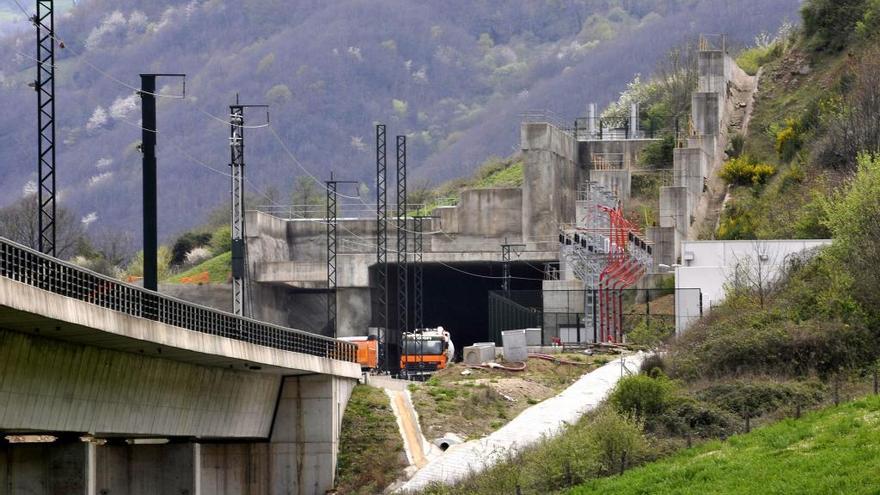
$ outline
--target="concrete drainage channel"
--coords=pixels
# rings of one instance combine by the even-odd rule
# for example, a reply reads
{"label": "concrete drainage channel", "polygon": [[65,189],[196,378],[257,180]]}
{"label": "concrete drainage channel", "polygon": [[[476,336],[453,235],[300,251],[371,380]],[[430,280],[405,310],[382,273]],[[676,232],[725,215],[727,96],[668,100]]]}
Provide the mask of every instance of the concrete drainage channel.
{"label": "concrete drainage channel", "polygon": [[[395,488],[394,493],[405,493],[422,489],[433,483],[453,484],[469,475],[478,473],[546,437],[552,437],[561,432],[565,425],[573,423],[600,404],[622,376],[637,373],[646,354],[640,352],[613,361],[592,372],[586,374],[561,393],[527,409],[502,428],[483,438],[458,444],[451,439],[447,443],[448,449],[444,451],[426,441],[418,428],[418,418],[408,398],[408,390],[385,391],[392,397],[392,408],[398,400],[394,394],[403,394],[407,397],[406,408],[412,412],[402,414],[395,410],[405,443],[409,442],[414,446],[429,446],[428,451],[422,451],[426,462],[422,467],[411,459],[411,463],[418,469],[404,485]],[[405,426],[407,421],[415,421],[414,427]],[[411,455],[409,446],[407,446],[407,457]]]}

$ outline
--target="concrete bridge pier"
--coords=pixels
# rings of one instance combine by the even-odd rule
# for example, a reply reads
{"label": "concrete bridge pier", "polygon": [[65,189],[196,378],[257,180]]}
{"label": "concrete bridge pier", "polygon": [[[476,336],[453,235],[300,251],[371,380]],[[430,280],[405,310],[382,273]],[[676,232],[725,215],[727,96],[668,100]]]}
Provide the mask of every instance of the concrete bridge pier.
{"label": "concrete bridge pier", "polygon": [[200,444],[188,442],[184,443],[150,444],[112,444],[94,446],[93,469],[95,482],[93,491],[85,491],[89,495],[113,495],[117,494],[136,495],[166,494],[173,495],[196,495],[200,493],[199,482],[201,467]]}
{"label": "concrete bridge pier", "polygon": [[83,494],[94,493],[94,471],[89,468],[95,452],[94,445],[76,439],[54,443],[10,443],[2,439],[0,445],[0,495],[42,495]]}

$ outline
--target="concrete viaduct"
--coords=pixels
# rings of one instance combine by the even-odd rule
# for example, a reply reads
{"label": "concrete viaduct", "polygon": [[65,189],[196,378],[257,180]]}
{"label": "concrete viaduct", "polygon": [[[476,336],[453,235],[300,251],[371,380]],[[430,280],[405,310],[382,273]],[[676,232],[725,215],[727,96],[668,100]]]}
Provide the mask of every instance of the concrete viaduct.
{"label": "concrete viaduct", "polygon": [[0,238],[0,494],[71,495],[322,494],[333,486],[341,418],[360,371],[352,344],[248,319],[163,296],[75,267]]}

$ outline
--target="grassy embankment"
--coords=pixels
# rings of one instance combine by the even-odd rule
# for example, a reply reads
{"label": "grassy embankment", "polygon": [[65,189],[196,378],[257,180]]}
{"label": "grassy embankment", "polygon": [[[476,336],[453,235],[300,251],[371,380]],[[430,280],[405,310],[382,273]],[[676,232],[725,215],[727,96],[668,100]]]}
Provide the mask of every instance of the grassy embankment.
{"label": "grassy embankment", "polygon": [[632,470],[621,476],[594,481],[569,491],[571,495],[603,494],[607,493],[624,494],[759,494],[823,493],[876,494],[880,468],[880,398],[872,397],[810,414],[800,420],[790,419],[745,435],[732,437],[725,442],[715,441],[680,452],[667,459]]}

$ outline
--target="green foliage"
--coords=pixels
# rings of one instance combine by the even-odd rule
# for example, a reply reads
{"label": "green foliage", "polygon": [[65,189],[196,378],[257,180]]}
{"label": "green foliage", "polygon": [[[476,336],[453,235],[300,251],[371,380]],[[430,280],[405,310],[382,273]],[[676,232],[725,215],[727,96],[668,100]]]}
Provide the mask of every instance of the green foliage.
{"label": "green foliage", "polygon": [[623,378],[619,381],[609,397],[609,401],[620,414],[632,415],[636,418],[641,419],[662,413],[668,405],[673,388],[673,384],[666,376],[661,374],[655,378],[640,374]]}
{"label": "green foliage", "polygon": [[801,9],[804,33],[811,47],[816,50],[838,51],[843,49],[849,42],[859,21],[863,20],[868,6],[867,0],[808,0]]}
{"label": "green foliage", "polygon": [[637,459],[645,449],[645,441],[641,433],[642,425],[637,421],[625,415],[619,414],[612,409],[607,408],[600,412],[588,430],[586,436],[587,444],[593,446],[592,450],[596,454],[601,474],[622,473],[633,459]]}
{"label": "green foliage", "polygon": [[743,135],[739,133],[734,133],[730,140],[729,148],[727,151],[728,156],[731,158],[738,158],[742,156],[745,143],[745,139]]}
{"label": "green foliage", "polygon": [[863,308],[875,315],[880,314],[880,251],[874,247],[880,237],[880,161],[880,155],[861,154],[858,160],[858,170],[848,186],[833,196],[826,205],[827,225],[832,231],[835,241],[831,251],[832,255],[849,274],[852,281],[851,286],[855,298],[862,304]]}
{"label": "green foliage", "polygon": [[[159,246],[157,253],[157,269],[159,281],[169,277],[172,255],[170,249],[166,246]],[[144,255],[143,251],[138,251],[125,270],[129,276],[138,277],[143,277],[144,273]]]}
{"label": "green foliage", "polygon": [[741,185],[762,185],[766,183],[767,179],[776,173],[776,169],[771,165],[759,162],[744,154],[743,156],[729,160],[725,163],[720,174],[721,178],[730,184]]}
{"label": "green foliage", "polygon": [[172,283],[182,283],[183,279],[195,277],[207,272],[208,274],[208,283],[226,283],[230,281],[231,277],[231,264],[232,256],[231,251],[226,251],[193,267],[170,278],[167,282]]}
{"label": "green foliage", "polygon": [[676,143],[674,136],[668,135],[657,141],[652,142],[644,148],[639,157],[639,165],[655,168],[668,168],[673,162],[673,155]]}
{"label": "green foliage", "polygon": [[756,75],[759,69],[763,66],[779,58],[782,54],[784,45],[783,41],[779,40],[771,44],[756,46],[743,51],[737,56],[736,61],[740,68],[750,75]]}
{"label": "green foliage", "polygon": [[687,396],[675,396],[671,400],[665,412],[653,418],[646,424],[646,428],[653,431],[662,432],[681,437],[694,436],[700,438],[724,438],[738,432],[738,421],[734,415],[712,404]]}
{"label": "green foliage", "polygon": [[756,417],[785,407],[799,405],[804,407],[821,402],[825,388],[821,383],[815,381],[801,382],[778,382],[753,380],[751,381],[737,381],[714,384],[702,390],[697,394],[698,398],[742,417]]}
{"label": "green foliage", "polygon": [[880,0],[867,0],[864,13],[862,19],[857,22],[856,27],[856,32],[861,39],[868,39],[873,37],[880,28]]}
{"label": "green foliage", "polygon": [[380,492],[400,475],[404,466],[402,460],[404,455],[402,441],[398,432],[396,420],[390,406],[388,398],[381,389],[358,385],[353,391],[343,416],[340,437],[338,463],[338,487],[340,493],[367,495]]}
{"label": "green foliage", "polygon": [[[783,294],[777,303],[785,307],[761,310],[755,306],[735,306],[737,301],[727,300],[723,307],[714,309],[712,317],[697,324],[675,342],[669,354],[669,371],[671,376],[689,381],[754,373],[793,377],[801,377],[816,373],[822,376],[828,376],[842,369],[858,369],[873,360],[877,352],[877,340],[868,329],[856,322],[848,323],[832,320],[791,321],[799,308],[792,304],[787,294]],[[826,297],[821,293],[815,297]]]}
{"label": "green foliage", "polygon": [[667,459],[632,470],[622,476],[592,481],[570,491],[570,495],[613,494],[646,494],[665,495],[687,493],[728,495],[753,494],[825,493],[870,494],[876,491],[876,474],[880,467],[880,432],[876,419],[880,414],[880,398],[872,397],[811,414],[800,420],[787,420],[742,436],[734,437],[725,442],[714,441],[680,452]]}
{"label": "green foliage", "polygon": [[232,246],[231,227],[228,225],[223,225],[213,232],[211,236],[210,245],[212,253],[216,256],[226,252],[231,251]]}
{"label": "green foliage", "polygon": [[656,347],[671,337],[675,332],[674,324],[658,319],[651,321],[650,317],[642,320],[631,330],[626,335],[628,343],[639,347],[652,348]]}
{"label": "green foliage", "polygon": [[744,240],[756,238],[757,225],[756,212],[751,209],[740,206],[739,201],[732,201],[725,206],[724,214],[717,230],[716,237],[721,240]]}

